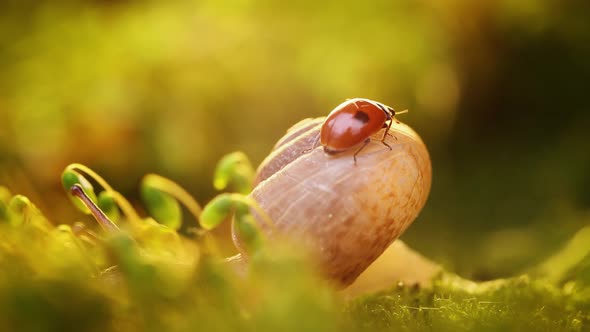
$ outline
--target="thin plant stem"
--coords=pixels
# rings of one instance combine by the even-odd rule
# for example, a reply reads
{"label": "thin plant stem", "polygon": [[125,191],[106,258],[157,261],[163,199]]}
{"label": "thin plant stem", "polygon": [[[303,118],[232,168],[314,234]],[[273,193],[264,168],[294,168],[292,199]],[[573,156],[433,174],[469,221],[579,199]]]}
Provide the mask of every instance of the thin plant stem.
{"label": "thin plant stem", "polygon": [[105,230],[111,232],[119,231],[119,227],[108,218],[104,213],[86,194],[83,189],[79,184],[76,184],[71,187],[70,191],[72,195],[77,197],[82,200],[91,212],[101,227]]}
{"label": "thin plant stem", "polygon": [[201,216],[202,209],[198,202],[183,188],[175,182],[169,179],[163,177],[156,174],[147,174],[144,178],[144,183],[149,182],[150,186],[152,186],[174,197],[180,201],[194,217],[197,222]]}
{"label": "thin plant stem", "polygon": [[138,222],[141,218],[128,200],[122,195],[116,191],[109,185],[107,181],[103,179],[100,175],[88,167],[82,164],[78,163],[74,163],[69,165],[66,169],[69,170],[80,171],[88,175],[92,178],[109,193],[110,193],[121,209],[124,214],[133,222]]}

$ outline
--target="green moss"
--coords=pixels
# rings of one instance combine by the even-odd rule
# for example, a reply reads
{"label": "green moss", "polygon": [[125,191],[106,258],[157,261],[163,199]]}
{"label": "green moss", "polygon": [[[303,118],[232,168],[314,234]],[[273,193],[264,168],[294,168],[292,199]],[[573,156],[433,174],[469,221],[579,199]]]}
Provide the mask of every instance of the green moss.
{"label": "green moss", "polygon": [[531,280],[527,277],[497,280],[493,282],[476,284],[453,276],[443,276],[436,280],[432,289],[420,289],[413,287],[399,287],[377,294],[364,297],[349,304],[346,310],[351,316],[357,327],[365,330],[444,331],[578,331],[590,324],[590,297],[578,298],[566,290],[555,287],[545,281]]}
{"label": "green moss", "polygon": [[341,299],[334,288],[321,279],[299,247],[263,240],[246,263],[237,269],[217,253],[209,238],[198,232],[192,237],[181,236],[175,229],[159,224],[148,218],[132,222],[121,220],[121,230],[106,234],[87,226],[52,225],[26,197],[17,196],[25,205],[4,216],[11,222],[0,223],[0,331],[266,331],[576,331],[584,331],[590,327],[590,256],[583,242],[588,231],[584,228],[564,249],[524,276],[477,283],[446,272],[438,276],[429,288],[398,285],[389,290],[348,301]]}

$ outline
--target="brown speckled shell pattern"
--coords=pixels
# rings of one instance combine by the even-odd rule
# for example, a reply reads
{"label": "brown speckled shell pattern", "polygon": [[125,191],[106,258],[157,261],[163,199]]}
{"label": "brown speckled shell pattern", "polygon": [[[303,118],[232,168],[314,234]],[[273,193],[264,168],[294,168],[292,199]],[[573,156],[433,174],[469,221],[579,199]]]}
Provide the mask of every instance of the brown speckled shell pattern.
{"label": "brown speckled shell pattern", "polygon": [[391,150],[380,142],[382,131],[374,135],[373,141],[358,154],[356,166],[353,160],[353,155],[357,148],[330,156],[324,152],[317,139],[324,118],[304,120],[292,127],[258,168],[255,188],[251,195],[274,222],[275,230],[264,229],[269,237],[286,236],[301,243],[307,243],[316,254],[321,268],[327,277],[345,286],[353,282],[414,220],[426,202],[431,183],[431,163],[425,146],[417,134],[407,125],[394,121],[386,141],[391,146]]}

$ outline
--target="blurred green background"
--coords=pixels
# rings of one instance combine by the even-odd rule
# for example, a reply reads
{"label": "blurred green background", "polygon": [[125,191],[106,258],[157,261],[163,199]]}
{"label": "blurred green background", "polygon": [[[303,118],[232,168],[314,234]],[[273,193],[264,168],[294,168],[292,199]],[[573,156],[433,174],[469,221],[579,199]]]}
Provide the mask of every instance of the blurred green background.
{"label": "blurred green background", "polygon": [[431,197],[419,219],[402,238],[412,246],[464,276],[482,279],[514,274],[546,256],[590,220],[590,114],[588,105],[590,74],[590,1],[466,1],[304,1],[294,2],[237,0],[233,1],[59,1],[8,0],[0,4],[0,181],[14,192],[26,194],[56,223],[70,223],[82,217],[68,203],[58,181],[62,169],[71,162],[81,162],[97,170],[125,195],[137,200],[137,187],[142,174],[155,172],[180,182],[203,203],[215,195],[211,182],[215,162],[229,151],[244,150],[257,165],[287,128],[302,118],[321,116],[348,97],[366,97],[411,112],[399,117],[420,132],[431,153],[434,174]]}

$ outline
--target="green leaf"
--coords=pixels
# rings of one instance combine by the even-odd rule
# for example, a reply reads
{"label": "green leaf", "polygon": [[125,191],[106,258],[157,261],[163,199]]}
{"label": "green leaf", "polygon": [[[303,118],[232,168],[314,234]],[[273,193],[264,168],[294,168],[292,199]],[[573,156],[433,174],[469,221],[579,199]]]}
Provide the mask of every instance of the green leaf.
{"label": "green leaf", "polygon": [[26,196],[20,195],[13,196],[8,205],[8,219],[12,225],[20,225],[24,223],[26,218],[27,210],[33,205],[30,201]]}
{"label": "green leaf", "polygon": [[235,236],[237,236],[247,252],[251,255],[261,249],[263,244],[263,239],[257,225],[257,221],[252,215],[248,214],[237,214],[234,220],[233,229]]}
{"label": "green leaf", "polygon": [[201,227],[208,230],[216,228],[219,225],[230,216],[234,207],[233,199],[231,194],[222,194],[217,196],[206,205],[203,210],[200,216],[199,221]]}
{"label": "green leaf", "polygon": [[217,190],[221,190],[225,189],[229,186],[233,186],[236,191],[243,194],[249,193],[252,189],[252,184],[255,172],[247,156],[242,152],[237,151],[224,156],[218,163],[214,175],[214,186]]}
{"label": "green leaf", "polygon": [[151,216],[160,223],[176,230],[179,229],[182,223],[182,213],[179,202],[172,196],[154,187],[149,185],[149,183],[143,183],[141,190],[141,196]]}
{"label": "green leaf", "polygon": [[23,213],[26,208],[30,206],[32,204],[29,199],[25,196],[21,195],[16,195],[9,201],[9,206],[14,212],[19,213]]}
{"label": "green leaf", "polygon": [[100,193],[99,192],[97,205],[107,216],[111,221],[117,222],[120,218],[120,211],[116,202],[112,194],[106,191],[104,191]]}

